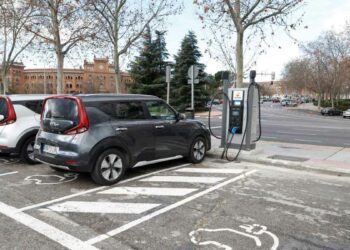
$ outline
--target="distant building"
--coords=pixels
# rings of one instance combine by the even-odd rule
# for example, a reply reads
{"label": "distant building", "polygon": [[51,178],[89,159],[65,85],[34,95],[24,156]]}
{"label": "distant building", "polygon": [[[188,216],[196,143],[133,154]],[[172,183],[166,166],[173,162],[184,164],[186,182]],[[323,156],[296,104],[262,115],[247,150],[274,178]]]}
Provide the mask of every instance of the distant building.
{"label": "distant building", "polygon": [[[93,62],[84,61],[84,67],[79,69],[64,69],[63,72],[64,93],[71,93],[78,92],[81,93],[111,93],[115,92],[115,83],[116,75],[114,71],[114,65],[109,63],[107,58],[94,58]],[[11,65],[9,77],[9,91],[15,93],[44,93],[46,88],[46,93],[55,95],[57,87],[57,68],[24,69],[26,68],[21,62]],[[121,85],[120,87],[121,93],[128,93],[134,82],[130,75],[125,72],[121,72]]]}

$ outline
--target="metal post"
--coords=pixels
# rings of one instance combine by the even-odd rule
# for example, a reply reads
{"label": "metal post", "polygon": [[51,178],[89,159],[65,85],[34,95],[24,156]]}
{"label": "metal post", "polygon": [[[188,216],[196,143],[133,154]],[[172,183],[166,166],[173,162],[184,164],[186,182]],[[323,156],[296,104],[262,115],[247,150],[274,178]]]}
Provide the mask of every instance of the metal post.
{"label": "metal post", "polygon": [[170,98],[170,81],[167,81],[167,104],[169,104]]}
{"label": "metal post", "polygon": [[194,113],[194,66],[192,66],[191,75],[191,108]]}
{"label": "metal post", "polygon": [[[228,101],[224,94],[223,97],[223,101],[224,99],[223,106],[222,124],[221,139],[221,146],[222,148],[225,147],[227,134],[227,112]],[[229,81],[224,80],[223,85],[223,91],[228,97]]]}
{"label": "metal post", "polygon": [[47,90],[46,79],[46,65],[44,65],[44,94],[47,94]]}

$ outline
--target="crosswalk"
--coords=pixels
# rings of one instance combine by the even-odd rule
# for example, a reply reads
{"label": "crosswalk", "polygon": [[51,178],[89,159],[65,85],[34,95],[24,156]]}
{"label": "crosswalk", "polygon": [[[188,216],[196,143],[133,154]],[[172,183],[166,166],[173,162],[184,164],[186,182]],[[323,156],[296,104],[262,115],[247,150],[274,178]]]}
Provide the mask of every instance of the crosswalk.
{"label": "crosswalk", "polygon": [[[103,214],[133,214],[138,215],[161,206],[167,205],[166,203],[160,204],[158,199],[156,203],[152,203],[152,197],[184,197],[188,195],[196,193],[206,187],[223,181],[232,175],[242,174],[243,169],[231,168],[226,168],[192,167],[184,167],[172,170],[161,174],[150,176],[140,179],[133,185],[125,185],[109,188],[105,190],[96,192],[96,199],[99,200],[100,195],[115,197],[122,200],[124,197],[127,201],[132,198],[143,197],[143,202],[145,197],[149,197],[149,203],[139,202],[120,202],[100,201],[69,200],[38,209],[43,212],[48,211],[53,211],[61,213],[80,213]],[[183,185],[191,185],[195,187],[183,187]],[[154,188],[154,184],[162,185]],[[179,186],[174,187],[174,183]],[[83,199],[84,195],[79,198]],[[173,186],[169,186],[171,183]]]}
{"label": "crosswalk", "polygon": [[124,231],[143,222],[202,196],[210,192],[233,182],[254,171],[247,172],[243,169],[234,168],[214,167],[200,166],[202,167],[184,167],[172,169],[164,172],[146,176],[142,178],[128,182],[124,181],[117,186],[97,190],[93,193],[89,193],[88,195],[76,196],[71,199],[50,204],[37,208],[41,213],[50,212],[63,213],[69,216],[69,214],[80,215],[88,214],[91,216],[127,216],[122,221],[127,223],[118,228],[107,233],[107,236],[103,234],[87,241],[90,244],[94,244],[111,236]]}

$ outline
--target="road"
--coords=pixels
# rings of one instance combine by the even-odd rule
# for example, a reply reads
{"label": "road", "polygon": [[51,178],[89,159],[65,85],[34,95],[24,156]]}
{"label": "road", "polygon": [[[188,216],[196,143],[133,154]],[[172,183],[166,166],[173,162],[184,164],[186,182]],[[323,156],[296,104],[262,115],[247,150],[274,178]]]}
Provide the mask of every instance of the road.
{"label": "road", "polygon": [[[261,106],[262,118],[262,140],[306,144],[346,147],[350,147],[350,119],[344,119],[341,117],[335,117],[321,116],[320,114],[288,109],[283,107],[277,103],[266,102]],[[216,117],[212,117],[211,125],[214,129],[215,134],[220,135],[221,127],[221,116]],[[207,118],[204,117],[200,118],[195,118],[201,120],[206,123],[209,122]]]}
{"label": "road", "polygon": [[130,170],[122,182],[111,187],[99,187],[94,184],[88,175],[69,173],[58,173],[43,165],[30,166],[19,163],[17,159],[1,158],[0,163],[0,221],[0,249],[136,249],[265,249],[350,249],[350,178],[325,175],[244,163],[228,163],[209,158],[201,164],[193,165],[180,160]]}

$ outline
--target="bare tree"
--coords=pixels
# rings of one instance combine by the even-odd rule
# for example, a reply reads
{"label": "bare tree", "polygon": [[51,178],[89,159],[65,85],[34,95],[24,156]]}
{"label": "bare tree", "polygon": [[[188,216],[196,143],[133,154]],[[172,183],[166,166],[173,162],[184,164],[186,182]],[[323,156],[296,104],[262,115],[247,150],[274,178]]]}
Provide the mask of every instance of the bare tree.
{"label": "bare tree", "polygon": [[[209,26],[215,25],[215,28],[224,34],[228,34],[232,37],[235,32],[235,58],[237,81],[237,86],[242,88],[244,72],[244,45],[247,38],[245,35],[250,31],[251,33],[258,32],[263,40],[266,38],[266,28],[270,27],[279,26],[288,27],[288,29],[296,27],[297,22],[295,23],[287,23],[291,20],[289,18],[303,2],[302,0],[225,0],[221,1],[211,0],[195,0],[194,2],[200,6],[204,13],[200,16],[204,23]],[[251,32],[253,28],[255,32]]]}
{"label": "bare tree", "polygon": [[116,78],[116,93],[120,93],[121,77],[121,72],[120,63],[121,57],[127,53],[133,45],[137,42],[144,32],[147,26],[154,26],[163,22],[166,17],[178,13],[182,7],[178,4],[178,0],[147,0],[143,1],[131,0],[91,0],[92,7],[96,14],[96,18],[101,24],[104,31],[99,37],[108,47],[111,43],[113,47],[113,55]]}
{"label": "bare tree", "polygon": [[87,6],[90,0],[61,1],[63,0],[37,0],[32,2],[33,6],[37,9],[35,14],[36,18],[35,25],[28,27],[30,31],[40,38],[46,43],[51,44],[55,50],[57,62],[57,93],[59,94],[64,93],[63,76],[64,59],[71,50],[77,46],[91,38],[95,37],[95,31],[91,28],[96,25],[95,20],[88,15]]}
{"label": "bare tree", "polygon": [[33,7],[23,0],[4,0],[0,2],[0,44],[1,72],[3,92],[4,94],[8,92],[9,88],[8,76],[10,68],[20,56],[27,47],[33,42],[35,35],[28,34],[26,30],[26,26],[30,25],[32,17],[33,11]]}

